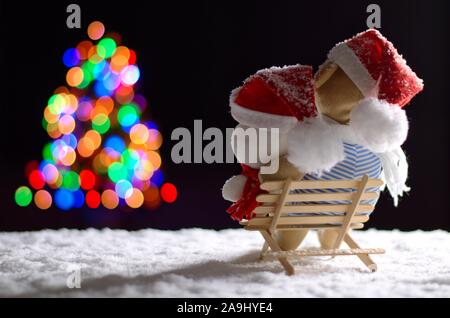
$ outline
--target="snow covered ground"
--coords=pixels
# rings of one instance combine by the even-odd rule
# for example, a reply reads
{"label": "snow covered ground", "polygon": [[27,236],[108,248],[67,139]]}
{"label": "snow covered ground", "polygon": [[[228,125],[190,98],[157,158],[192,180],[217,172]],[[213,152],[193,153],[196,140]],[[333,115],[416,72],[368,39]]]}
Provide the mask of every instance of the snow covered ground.
{"label": "snow covered ground", "polygon": [[[92,230],[67,230],[14,233],[0,233],[0,296],[29,297],[85,297],[106,296],[129,297],[450,297],[450,233],[442,231],[426,232],[370,231],[354,233],[354,238],[364,247],[381,247],[386,249],[386,255],[373,255],[380,271],[370,274],[361,262],[354,256],[339,257],[333,260],[326,258],[306,258],[295,263],[298,274],[293,277],[286,276],[278,262],[256,262],[262,239],[258,233],[241,230],[230,230],[218,231],[195,229],[176,231],[145,230],[134,232],[119,230]],[[78,272],[82,288],[68,289],[67,280],[76,285]],[[318,244],[314,232],[307,237],[307,245]]]}

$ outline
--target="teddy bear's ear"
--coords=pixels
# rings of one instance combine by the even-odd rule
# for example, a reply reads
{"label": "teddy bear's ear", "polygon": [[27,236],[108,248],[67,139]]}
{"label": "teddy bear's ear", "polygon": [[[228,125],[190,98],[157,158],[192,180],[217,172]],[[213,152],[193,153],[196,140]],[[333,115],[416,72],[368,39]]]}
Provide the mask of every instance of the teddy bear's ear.
{"label": "teddy bear's ear", "polygon": [[325,82],[327,82],[336,71],[338,69],[338,65],[329,60],[328,60],[323,64],[321,65],[315,75],[315,85],[316,89],[320,88]]}

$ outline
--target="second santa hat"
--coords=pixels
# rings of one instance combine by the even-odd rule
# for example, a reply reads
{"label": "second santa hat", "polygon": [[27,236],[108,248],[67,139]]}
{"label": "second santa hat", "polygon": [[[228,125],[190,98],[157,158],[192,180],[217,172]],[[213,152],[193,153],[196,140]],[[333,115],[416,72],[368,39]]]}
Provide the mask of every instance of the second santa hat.
{"label": "second santa hat", "polygon": [[311,66],[293,65],[294,66],[276,67],[260,70],[254,75],[245,80],[244,85],[232,91],[230,98],[231,113],[234,119],[240,123],[250,127],[259,128],[279,128],[281,132],[287,132],[299,122],[304,120],[304,118],[314,117],[317,115],[314,97],[314,92],[313,71]]}
{"label": "second santa hat", "polygon": [[389,103],[398,105],[402,107],[408,103],[413,97],[423,89],[423,82],[411,69],[403,58],[397,51],[391,42],[390,42],[378,31],[374,29],[370,29],[357,35],[350,39],[338,44],[328,53],[328,59],[339,65],[361,91],[365,97],[376,97]]}

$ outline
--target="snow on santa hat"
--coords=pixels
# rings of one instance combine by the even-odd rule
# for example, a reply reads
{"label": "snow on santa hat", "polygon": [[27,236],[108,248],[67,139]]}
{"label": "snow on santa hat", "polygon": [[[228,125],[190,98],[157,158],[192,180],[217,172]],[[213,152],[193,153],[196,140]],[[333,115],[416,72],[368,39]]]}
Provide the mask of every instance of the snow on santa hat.
{"label": "snow on santa hat", "polygon": [[281,132],[287,132],[296,125],[298,121],[303,121],[303,119],[316,116],[316,111],[314,90],[313,71],[311,66],[293,65],[294,66],[276,67],[261,70],[244,81],[244,85],[232,91],[230,98],[231,113],[234,119],[240,123],[251,127],[260,128],[279,128]]}
{"label": "snow on santa hat", "polygon": [[403,58],[397,51],[393,44],[386,39],[380,32],[374,29],[371,29],[356,35],[352,38],[338,44],[329,52],[328,57],[331,61],[340,66],[343,70],[361,91],[365,97],[376,97],[389,103],[398,105],[402,107],[408,103],[413,97],[423,89],[423,82],[411,69]]}

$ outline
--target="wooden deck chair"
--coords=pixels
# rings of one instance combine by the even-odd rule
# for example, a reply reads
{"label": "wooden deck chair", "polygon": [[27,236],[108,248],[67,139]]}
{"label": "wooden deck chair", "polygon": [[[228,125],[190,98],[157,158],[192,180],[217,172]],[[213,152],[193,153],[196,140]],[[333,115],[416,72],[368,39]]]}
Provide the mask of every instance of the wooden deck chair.
{"label": "wooden deck chair", "polygon": [[[384,254],[384,249],[362,249],[352,238],[349,233],[349,229],[361,229],[369,219],[369,215],[360,214],[374,211],[374,205],[362,204],[361,200],[374,200],[380,195],[376,192],[370,192],[370,188],[381,187],[384,181],[377,179],[371,179],[366,175],[360,180],[349,180],[317,181],[313,180],[293,181],[289,178],[282,181],[269,181],[261,183],[261,188],[269,193],[259,195],[256,200],[263,204],[254,210],[255,216],[250,221],[244,220],[240,223],[246,230],[259,231],[265,240],[261,253],[261,259],[271,254],[279,260],[289,276],[295,274],[294,268],[289,260],[290,258],[310,256],[333,256],[356,255],[372,271],[376,271],[377,267],[369,255],[374,254]],[[294,251],[282,251],[274,236],[275,231],[288,231],[298,229],[329,229],[337,231],[337,238],[332,249],[298,249]],[[292,194],[293,190],[309,190],[323,189],[335,189],[342,192],[312,193]],[[340,249],[342,241],[346,243],[350,249]],[[339,215],[317,215],[328,212],[333,212]]]}

